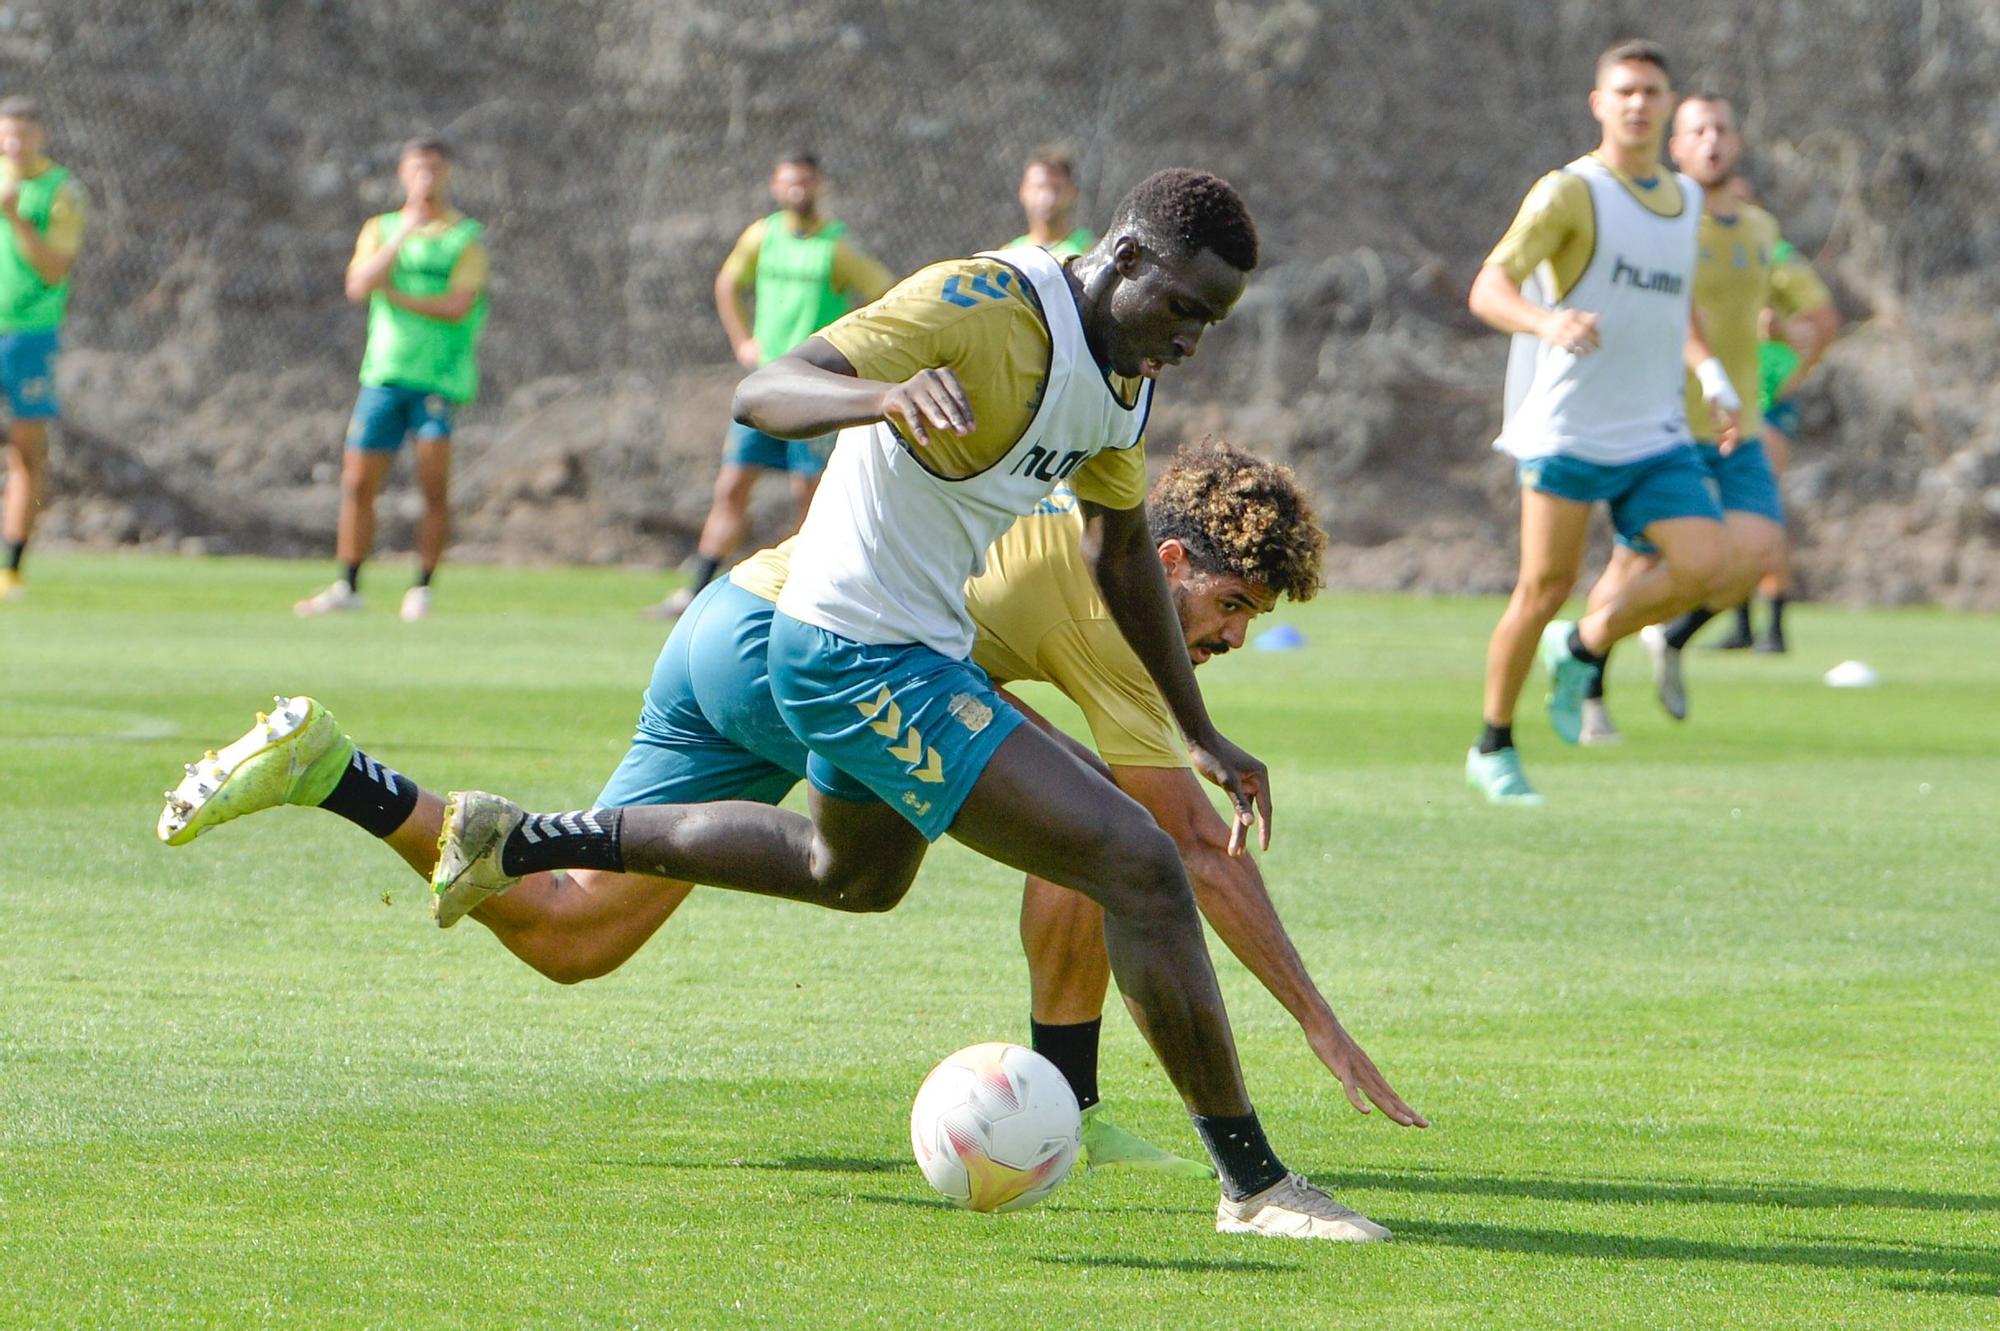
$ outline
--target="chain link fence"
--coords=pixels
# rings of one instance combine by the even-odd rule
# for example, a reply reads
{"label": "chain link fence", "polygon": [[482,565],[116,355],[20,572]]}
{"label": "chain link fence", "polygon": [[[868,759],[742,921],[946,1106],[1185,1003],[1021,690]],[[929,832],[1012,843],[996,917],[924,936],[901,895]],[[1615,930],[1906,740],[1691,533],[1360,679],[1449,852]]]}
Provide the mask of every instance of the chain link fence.
{"label": "chain link fence", "polygon": [[[1004,241],[1021,229],[1013,193],[1024,155],[1047,141],[1069,144],[1080,164],[1084,222],[1101,224],[1122,191],[1153,168],[1182,162],[1220,170],[1244,190],[1265,233],[1267,262],[1240,311],[1164,396],[1156,445],[1211,428],[1290,456],[1323,492],[1338,543],[1334,581],[1483,590],[1504,579],[1512,513],[1504,472],[1488,455],[1503,348],[1464,313],[1464,289],[1530,182],[1595,141],[1584,101],[1596,50],[1636,31],[1668,43],[1680,86],[1716,88],[1737,101],[1760,193],[1870,331],[1870,353],[1839,356],[1808,417],[1826,450],[1823,512],[1922,500],[1928,476],[1954,464],[1953,550],[1994,545],[1975,509],[2000,487],[1989,320],[2000,241],[2000,6],[1984,0],[1698,0],[1675,9],[1588,0],[1500,7],[1471,0],[1134,0],[1130,3],[704,0],[14,0],[0,4],[0,88],[43,101],[53,155],[76,170],[94,205],[61,375],[67,414],[48,533],[57,538],[304,553],[330,546],[334,471],[363,329],[339,282],[360,223],[393,205],[396,147],[415,130],[443,130],[458,147],[454,200],[488,224],[493,267],[482,401],[463,417],[459,496],[470,553],[662,561],[685,550],[704,510],[733,372],[710,302],[712,275],[741,226],[770,209],[763,185],[773,157],[799,143],[819,150],[834,184],[826,205],[895,270]],[[2000,595],[2000,566],[1966,563],[1976,599]],[[1837,579],[1842,594],[1902,599],[1907,589]]]}

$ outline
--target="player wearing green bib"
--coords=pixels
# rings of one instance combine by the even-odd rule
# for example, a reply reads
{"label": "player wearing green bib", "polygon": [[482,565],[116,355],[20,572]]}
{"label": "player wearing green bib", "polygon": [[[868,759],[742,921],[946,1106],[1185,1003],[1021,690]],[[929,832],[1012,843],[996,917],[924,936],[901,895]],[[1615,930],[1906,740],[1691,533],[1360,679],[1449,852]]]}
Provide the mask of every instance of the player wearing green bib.
{"label": "player wearing green bib", "polygon": [[81,243],[85,203],[68,170],[43,156],[44,134],[37,103],[27,97],[0,100],[0,391],[4,391],[10,415],[6,439],[7,475],[0,538],[4,538],[4,560],[0,562],[0,602],[22,596],[21,563],[42,499],[46,466],[47,424],[60,414],[53,375],[59,335],[70,291],[70,272]]}
{"label": "player wearing green bib", "polygon": [[1066,152],[1055,147],[1038,150],[1025,164],[1018,197],[1029,229],[1009,244],[1013,246],[1037,244],[1059,258],[1084,254],[1096,241],[1090,230],[1075,224],[1078,191],[1073,160]]}
{"label": "player wearing green bib", "polygon": [[[875,301],[895,282],[890,270],[852,246],[844,222],[820,216],[817,203],[825,181],[816,154],[800,149],[778,160],[769,187],[779,210],[751,224],[739,238],[714,280],[716,309],[739,366],[751,371],[785,354],[855,306]],[[785,441],[740,424],[731,424],[689,582],[652,609],[657,618],[677,618],[741,544],[748,530],[747,507],[758,476],[767,471],[788,473],[798,521],[802,520],[832,448],[833,438]],[[752,296],[755,315],[745,315],[744,296]]]}
{"label": "player wearing green bib", "polygon": [[430,613],[430,582],[442,555],[448,531],[447,494],[454,409],[473,400],[478,384],[476,344],[487,317],[487,258],[480,238],[484,227],[451,207],[444,192],[450,169],[450,147],[437,138],[418,138],[404,146],[397,171],[406,198],[402,209],[370,219],[361,231],[344,283],[349,300],[369,306],[367,341],[360,373],[361,388],[346,436],[337,542],[341,578],[293,607],[305,616],[359,609],[358,573],[374,542],[376,497],[406,439],[416,439],[416,471],[425,509],[417,535],[419,573],[401,604],[401,618],[415,622]]}

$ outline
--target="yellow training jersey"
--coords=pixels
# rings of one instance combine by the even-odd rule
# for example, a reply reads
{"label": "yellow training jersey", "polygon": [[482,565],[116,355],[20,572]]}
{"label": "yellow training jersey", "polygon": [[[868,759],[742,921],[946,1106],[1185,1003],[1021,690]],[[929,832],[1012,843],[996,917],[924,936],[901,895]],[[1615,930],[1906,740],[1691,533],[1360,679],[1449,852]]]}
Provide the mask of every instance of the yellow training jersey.
{"label": "yellow training jersey", "polygon": [[[1510,226],[1484,263],[1501,267],[1517,285],[1525,282],[1544,262],[1550,265],[1554,282],[1549,297],[1558,301],[1570,291],[1587,267],[1596,245],[1596,221],[1589,188],[1580,176],[1567,169],[1557,169],[1542,177],[1528,193]],[[1639,181],[1591,154],[1642,206],[1662,217],[1676,217],[1686,204],[1675,173],[1663,167],[1652,177]]]}
{"label": "yellow training jersey", "polygon": [[[1782,238],[1777,220],[1761,208],[1744,203],[1728,218],[1705,212],[1700,222],[1694,302],[1702,317],[1707,342],[1745,403],[1756,403],[1760,384],[1758,327],[1761,313],[1768,305],[1785,318],[1822,305],[1831,297],[1807,264],[1783,262],[1776,257]],[[1719,436],[1698,383],[1690,373],[1686,378],[1686,412],[1695,439],[1710,443]]]}
{"label": "yellow training jersey", "polygon": [[[1047,385],[1052,346],[1048,325],[1033,288],[1001,260],[976,257],[934,264],[903,280],[874,304],[848,314],[817,334],[843,354],[861,378],[891,383],[905,381],[926,368],[950,366],[965,390],[974,414],[974,431],[966,437],[933,430],[929,446],[910,445],[909,451],[929,472],[953,481],[979,475],[1005,457],[1033,422]],[[1098,452],[1067,478],[1076,495],[1110,508],[1130,509],[1143,503],[1148,487],[1142,446]],[[1136,400],[1141,381],[1112,376],[1109,386],[1128,405]]]}
{"label": "yellow training jersey", "polygon": [[[966,604],[978,629],[971,658],[998,683],[1031,680],[1051,683],[1082,710],[1099,756],[1114,766],[1172,768],[1186,765],[1181,736],[1163,697],[1118,627],[1081,557],[1083,517],[1075,497],[1059,489],[1034,513],[1019,520],[988,550],[986,570],[966,584]],[[732,583],[775,603],[785,582],[796,538],[755,554],[730,570]]]}

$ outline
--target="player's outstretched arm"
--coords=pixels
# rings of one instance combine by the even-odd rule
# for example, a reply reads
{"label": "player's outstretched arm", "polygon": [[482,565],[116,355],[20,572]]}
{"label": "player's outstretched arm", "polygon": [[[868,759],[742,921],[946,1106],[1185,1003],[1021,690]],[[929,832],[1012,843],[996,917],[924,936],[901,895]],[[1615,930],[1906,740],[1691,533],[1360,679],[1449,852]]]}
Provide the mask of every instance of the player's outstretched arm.
{"label": "player's outstretched arm", "polygon": [[1129,509],[1114,509],[1084,501],[1086,527],[1081,549],[1116,624],[1161,692],[1189,744],[1190,760],[1202,776],[1229,791],[1237,819],[1228,842],[1230,854],[1241,853],[1246,828],[1261,822],[1261,845],[1268,850],[1271,832],[1272,805],[1268,772],[1261,762],[1220,735],[1207,715],[1143,505]]}
{"label": "player's outstretched arm", "polygon": [[746,376],[737,387],[732,409],[734,420],[778,438],[809,440],[849,426],[888,420],[919,446],[928,444],[932,431],[970,435],[975,423],[970,402],[954,374],[947,368],[926,369],[898,384],[859,378],[849,359],[825,339],[814,336],[792,351]]}
{"label": "player's outstretched arm", "polygon": [[1141,804],[1173,838],[1188,869],[1199,908],[1219,937],[1299,1024],[1315,1054],[1339,1078],[1352,1105],[1365,1114],[1371,1102],[1393,1121],[1404,1126],[1428,1127],[1427,1120],[1405,1103],[1345,1030],[1312,979],[1278,917],[1255,860],[1227,853],[1231,832],[1187,769],[1119,766],[1112,769],[1118,785]]}

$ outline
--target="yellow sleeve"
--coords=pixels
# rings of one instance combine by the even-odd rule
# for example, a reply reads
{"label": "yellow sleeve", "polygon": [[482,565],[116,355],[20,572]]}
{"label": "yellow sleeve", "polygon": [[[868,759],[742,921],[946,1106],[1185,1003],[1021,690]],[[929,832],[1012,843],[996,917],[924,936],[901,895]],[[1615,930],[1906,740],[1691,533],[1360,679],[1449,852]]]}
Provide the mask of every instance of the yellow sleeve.
{"label": "yellow sleeve", "polygon": [[853,366],[859,377],[885,383],[900,383],[926,368],[954,365],[969,347],[979,345],[983,340],[968,332],[988,322],[1012,321],[1025,306],[1019,301],[979,299],[963,305],[941,297],[940,292],[961,261],[933,265],[897,283],[881,298],[836,320],[815,334],[832,344]]}
{"label": "yellow sleeve", "polygon": [[754,282],[766,220],[760,218],[747,227],[735,243],[722,265],[721,271],[737,289],[748,289]]}
{"label": "yellow sleeve", "polygon": [[1780,317],[1787,318],[1819,309],[1832,303],[1831,293],[1806,259],[1794,252],[1791,256],[1775,264],[1770,274],[1771,302]]}
{"label": "yellow sleeve", "polygon": [[1068,483],[1077,498],[1108,508],[1122,510],[1135,508],[1144,504],[1148,490],[1144,437],[1131,448],[1101,451],[1088,460],[1073,474]]}
{"label": "yellow sleeve", "polygon": [[488,276],[488,256],[483,244],[476,241],[466,246],[455,262],[449,278],[447,290],[453,293],[469,291],[476,292],[483,290]]}
{"label": "yellow sleeve", "polygon": [[895,277],[886,266],[858,250],[843,239],[836,242],[830,275],[833,288],[848,295],[859,305],[876,301],[894,285]]}
{"label": "yellow sleeve", "polygon": [[349,264],[350,268],[365,261],[381,248],[379,217],[371,217],[364,225],[359,232],[354,253]]}
{"label": "yellow sleeve", "polygon": [[49,224],[44,235],[44,242],[51,248],[67,256],[74,256],[80,249],[86,220],[87,206],[82,190],[72,180],[64,183],[56,192],[50,206]]}
{"label": "yellow sleeve", "polygon": [[1044,677],[1076,704],[1084,716],[1098,754],[1108,763],[1121,767],[1176,768],[1187,764],[1182,739],[1163,698],[1114,621],[1107,619],[1084,619],[1060,623],[1044,636],[1037,655]]}
{"label": "yellow sleeve", "polygon": [[1501,267],[1516,284],[1524,283],[1543,262],[1551,262],[1555,268],[1559,295],[1572,286],[1587,264],[1594,241],[1594,220],[1588,186],[1580,177],[1560,169],[1544,176],[1530,191],[1503,237],[1484,262]]}

